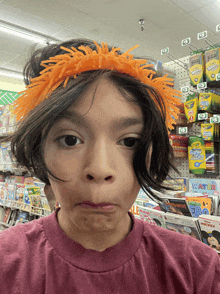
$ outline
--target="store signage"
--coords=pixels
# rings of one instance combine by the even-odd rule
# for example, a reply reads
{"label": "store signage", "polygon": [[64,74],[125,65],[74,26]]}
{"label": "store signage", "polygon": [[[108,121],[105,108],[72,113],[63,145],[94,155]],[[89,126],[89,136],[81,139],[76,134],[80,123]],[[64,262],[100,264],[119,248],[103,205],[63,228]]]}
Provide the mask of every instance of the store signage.
{"label": "store signage", "polygon": [[198,33],[197,38],[199,40],[206,38],[207,38],[207,31],[203,31],[203,32]]}
{"label": "store signage", "polygon": [[186,87],[181,87],[181,92],[184,93],[188,93],[190,89],[189,86],[184,86]]}
{"label": "store signage", "polygon": [[165,48],[161,50],[161,55],[164,55],[169,53],[169,47]]}
{"label": "store signage", "polygon": [[205,82],[197,84],[197,90],[202,90],[207,88],[207,82]]}
{"label": "store signage", "polygon": [[199,113],[198,116],[198,120],[203,120],[208,119],[208,113],[207,112],[205,113]]}
{"label": "store signage", "polygon": [[190,44],[191,42],[191,38],[189,37],[190,38],[183,39],[181,42],[181,46],[185,46]]}
{"label": "store signage", "polygon": [[211,117],[210,119],[210,123],[219,123],[220,121],[219,117]]}
{"label": "store signage", "polygon": [[179,130],[179,134],[187,134],[188,132],[188,127],[179,127],[179,128],[178,132]]}

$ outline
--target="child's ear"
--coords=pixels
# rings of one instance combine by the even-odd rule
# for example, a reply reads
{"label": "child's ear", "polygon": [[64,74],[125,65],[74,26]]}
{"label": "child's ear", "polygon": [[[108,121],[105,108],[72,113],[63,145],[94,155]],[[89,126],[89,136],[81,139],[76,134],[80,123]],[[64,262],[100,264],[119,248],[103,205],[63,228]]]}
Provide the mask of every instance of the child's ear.
{"label": "child's ear", "polygon": [[150,169],[151,161],[152,152],[153,150],[153,146],[152,143],[151,143],[148,150],[146,157],[146,168],[149,172]]}

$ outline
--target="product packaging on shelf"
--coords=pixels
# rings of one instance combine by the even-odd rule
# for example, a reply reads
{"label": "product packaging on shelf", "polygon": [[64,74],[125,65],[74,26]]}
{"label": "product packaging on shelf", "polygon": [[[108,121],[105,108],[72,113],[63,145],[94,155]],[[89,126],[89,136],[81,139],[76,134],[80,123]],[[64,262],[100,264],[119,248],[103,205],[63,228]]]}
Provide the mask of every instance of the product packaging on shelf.
{"label": "product packaging on shelf", "polygon": [[204,75],[204,57],[203,52],[199,52],[194,54],[189,57],[189,68],[190,82],[192,86],[196,85],[204,81],[203,77]]}
{"label": "product packaging on shelf", "polygon": [[216,76],[219,72],[220,74],[220,48],[218,47],[206,51],[205,54],[205,60],[206,76],[206,80],[207,82],[216,80]]}
{"label": "product packaging on shelf", "polygon": [[220,95],[217,93],[213,91],[214,92],[210,92],[200,93],[199,96],[199,110],[206,111],[212,113],[216,113],[220,112]]}
{"label": "product packaging on shelf", "polygon": [[184,104],[185,115],[188,122],[196,122],[198,118],[198,106],[199,102],[198,95],[196,94],[192,95],[190,95],[187,97],[187,101]]}
{"label": "product packaging on shelf", "polygon": [[202,138],[206,141],[219,141],[219,124],[211,123],[202,123],[201,126],[201,134]]}
{"label": "product packaging on shelf", "polygon": [[181,158],[187,158],[188,156],[188,137],[184,136],[174,135],[170,134],[169,137],[170,143],[173,149],[174,157]]}
{"label": "product packaging on shelf", "polygon": [[190,172],[196,175],[205,174],[210,174],[217,175],[219,172],[219,160],[218,156],[219,150],[219,144],[215,142],[209,141],[204,141],[202,137],[200,136],[190,136],[189,139],[188,153],[189,167]]}

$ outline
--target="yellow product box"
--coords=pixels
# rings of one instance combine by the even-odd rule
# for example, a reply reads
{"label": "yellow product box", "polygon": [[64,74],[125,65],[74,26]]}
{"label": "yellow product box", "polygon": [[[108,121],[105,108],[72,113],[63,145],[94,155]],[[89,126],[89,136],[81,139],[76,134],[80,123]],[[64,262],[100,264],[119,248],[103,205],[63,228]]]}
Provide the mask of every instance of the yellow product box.
{"label": "yellow product box", "polygon": [[189,68],[190,82],[192,86],[197,84],[203,82],[204,66],[204,55],[201,51],[201,53],[195,54],[189,57]]}
{"label": "yellow product box", "polygon": [[194,98],[194,99],[184,102],[184,108],[185,114],[187,121],[192,122],[193,122],[197,121],[198,111],[198,98]]}
{"label": "yellow product box", "polygon": [[191,172],[194,174],[204,174],[206,170],[206,164],[205,160],[206,158],[205,147],[205,143],[203,139],[197,136],[190,136],[189,139],[188,153],[189,167],[190,172]]}
{"label": "yellow product box", "polygon": [[220,95],[218,95],[214,93],[200,93],[199,96],[199,110],[201,110],[211,112],[219,112],[220,110]]}
{"label": "yellow product box", "polygon": [[215,128],[213,127],[215,127],[214,124],[208,123],[202,123],[201,126],[201,132],[202,138],[206,141],[213,141],[214,139]]}
{"label": "yellow product box", "polygon": [[220,48],[216,48],[209,50],[205,52],[205,59],[206,77],[206,81],[214,81],[216,80],[216,76],[219,72],[220,74]]}

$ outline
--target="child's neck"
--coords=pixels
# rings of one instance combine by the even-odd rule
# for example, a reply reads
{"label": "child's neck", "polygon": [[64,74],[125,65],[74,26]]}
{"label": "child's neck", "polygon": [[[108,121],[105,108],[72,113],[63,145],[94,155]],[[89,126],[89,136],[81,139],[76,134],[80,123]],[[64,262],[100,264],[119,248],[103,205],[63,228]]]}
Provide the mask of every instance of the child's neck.
{"label": "child's neck", "polygon": [[58,210],[58,222],[62,230],[67,234],[69,238],[73,239],[76,242],[80,244],[86,249],[90,249],[95,250],[101,252],[108,248],[112,247],[122,241],[130,232],[132,228],[132,220],[128,214],[121,221],[113,232],[113,229],[111,232],[107,231],[88,234],[88,232],[79,231],[77,228],[73,228],[73,223],[63,216],[62,209]]}

